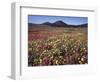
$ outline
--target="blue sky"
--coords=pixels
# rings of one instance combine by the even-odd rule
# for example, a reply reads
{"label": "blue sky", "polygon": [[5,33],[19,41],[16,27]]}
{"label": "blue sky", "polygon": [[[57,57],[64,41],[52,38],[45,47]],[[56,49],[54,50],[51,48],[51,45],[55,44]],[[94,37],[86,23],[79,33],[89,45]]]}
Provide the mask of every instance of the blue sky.
{"label": "blue sky", "polygon": [[29,15],[28,18],[28,23],[33,23],[40,24],[46,22],[48,22],[53,23],[53,22],[61,20],[62,21],[66,23],[67,24],[76,25],[88,23],[88,17],[82,17],[68,16],[53,16],[39,15]]}

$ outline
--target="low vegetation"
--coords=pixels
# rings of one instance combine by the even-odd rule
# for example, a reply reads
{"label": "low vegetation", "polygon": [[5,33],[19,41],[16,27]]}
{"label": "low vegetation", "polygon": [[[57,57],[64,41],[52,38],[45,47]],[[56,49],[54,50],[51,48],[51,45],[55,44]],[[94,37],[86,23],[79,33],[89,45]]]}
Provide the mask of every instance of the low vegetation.
{"label": "low vegetation", "polygon": [[28,66],[40,66],[57,65],[63,65],[80,64],[87,64],[88,62],[88,54],[87,37],[87,28],[48,28],[43,30],[43,28],[38,29],[35,28],[35,31],[31,31],[31,33],[29,30],[28,41],[29,39],[28,44]]}

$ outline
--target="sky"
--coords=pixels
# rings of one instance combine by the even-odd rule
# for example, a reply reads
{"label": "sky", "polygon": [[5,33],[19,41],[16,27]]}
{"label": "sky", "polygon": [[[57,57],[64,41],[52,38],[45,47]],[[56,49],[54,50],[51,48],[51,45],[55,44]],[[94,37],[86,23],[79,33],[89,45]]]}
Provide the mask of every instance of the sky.
{"label": "sky", "polygon": [[66,24],[77,25],[88,23],[88,17],[82,17],[68,16],[53,16],[39,15],[28,15],[28,23],[43,24],[41,23],[48,22],[53,23],[60,20],[61,21],[65,22]]}

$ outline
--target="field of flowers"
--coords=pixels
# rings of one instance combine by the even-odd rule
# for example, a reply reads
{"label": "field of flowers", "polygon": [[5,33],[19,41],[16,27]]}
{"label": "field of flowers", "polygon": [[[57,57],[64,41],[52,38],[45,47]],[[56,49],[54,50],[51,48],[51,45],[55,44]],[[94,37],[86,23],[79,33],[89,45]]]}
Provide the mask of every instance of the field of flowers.
{"label": "field of flowers", "polygon": [[47,30],[45,31],[40,31],[34,32],[30,34],[32,38],[33,35],[33,38],[31,39],[29,39],[28,44],[28,66],[41,66],[58,65],[64,65],[81,64],[87,64],[88,62],[88,54],[87,37],[87,29],[80,28],[64,29],[66,28],[62,29],[62,28],[59,30],[52,30],[52,29],[48,31]]}

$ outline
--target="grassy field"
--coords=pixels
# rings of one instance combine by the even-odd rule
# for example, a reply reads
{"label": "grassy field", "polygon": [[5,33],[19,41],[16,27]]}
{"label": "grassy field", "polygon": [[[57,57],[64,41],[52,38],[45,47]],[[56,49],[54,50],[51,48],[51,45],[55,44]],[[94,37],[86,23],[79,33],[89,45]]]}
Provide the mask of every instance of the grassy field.
{"label": "grassy field", "polygon": [[87,37],[87,28],[83,27],[77,27],[79,28],[72,27],[66,28],[68,27],[37,27],[39,28],[35,28],[29,29],[28,34],[28,66],[40,66],[57,65],[64,65],[81,64],[87,64],[88,62],[88,54]]}

